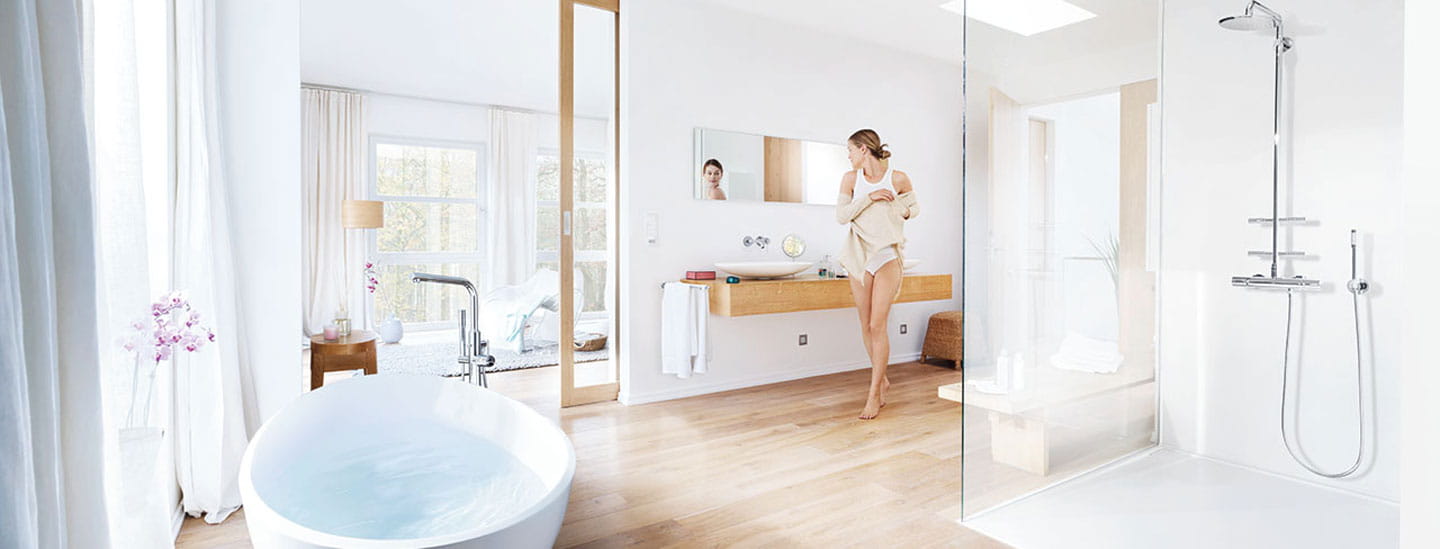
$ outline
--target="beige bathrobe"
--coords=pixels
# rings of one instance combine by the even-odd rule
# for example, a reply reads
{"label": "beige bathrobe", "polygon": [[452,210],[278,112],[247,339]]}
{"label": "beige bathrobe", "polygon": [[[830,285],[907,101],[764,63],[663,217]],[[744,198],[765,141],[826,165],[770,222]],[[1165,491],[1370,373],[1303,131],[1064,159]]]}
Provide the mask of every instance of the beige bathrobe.
{"label": "beige bathrobe", "polygon": [[913,191],[900,194],[892,201],[874,201],[866,194],[851,197],[842,194],[837,198],[836,219],[838,223],[849,225],[849,232],[842,246],[839,261],[849,275],[864,283],[865,267],[876,252],[890,245],[896,246],[897,258],[903,269],[905,239],[903,231],[903,222],[918,215],[918,205]]}

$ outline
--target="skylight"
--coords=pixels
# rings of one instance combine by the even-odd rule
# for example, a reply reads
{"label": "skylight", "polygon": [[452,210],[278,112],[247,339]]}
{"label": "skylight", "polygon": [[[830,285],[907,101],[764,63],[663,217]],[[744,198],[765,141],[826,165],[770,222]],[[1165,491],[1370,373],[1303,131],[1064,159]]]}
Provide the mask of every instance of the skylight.
{"label": "skylight", "polygon": [[1025,36],[1029,36],[1069,25],[1095,17],[1095,14],[1063,0],[951,0],[939,6],[943,9],[964,15],[982,22]]}

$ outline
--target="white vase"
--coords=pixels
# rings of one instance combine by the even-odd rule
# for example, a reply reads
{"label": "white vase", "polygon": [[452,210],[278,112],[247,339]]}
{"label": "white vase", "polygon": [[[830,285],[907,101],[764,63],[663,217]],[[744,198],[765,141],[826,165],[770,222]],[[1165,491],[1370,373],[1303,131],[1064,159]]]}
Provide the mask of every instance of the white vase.
{"label": "white vase", "polygon": [[398,343],[403,336],[403,325],[399,319],[392,315],[390,318],[380,323],[377,327],[377,332],[384,343],[391,344]]}

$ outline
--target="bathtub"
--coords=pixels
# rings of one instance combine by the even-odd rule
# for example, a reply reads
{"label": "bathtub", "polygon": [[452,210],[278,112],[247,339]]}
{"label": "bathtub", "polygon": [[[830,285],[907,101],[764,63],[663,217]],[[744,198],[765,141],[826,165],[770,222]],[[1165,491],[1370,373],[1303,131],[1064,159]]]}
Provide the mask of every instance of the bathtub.
{"label": "bathtub", "polygon": [[[478,386],[439,377],[385,374],[346,379],[300,397],[263,425],[249,444],[242,461],[239,482],[252,545],[259,548],[345,547],[350,548],[430,547],[498,548],[553,547],[563,520],[575,467],[575,454],[567,435],[549,420],[520,403]],[[448,527],[391,526],[390,517],[404,515],[415,521],[448,521]],[[480,520],[455,510],[474,511],[482,505],[495,506]],[[419,482],[410,478],[414,462],[429,468]],[[478,497],[480,482],[494,490]],[[365,527],[384,534],[357,535]],[[395,478],[374,471],[394,472]],[[389,481],[350,480],[384,478]]]}

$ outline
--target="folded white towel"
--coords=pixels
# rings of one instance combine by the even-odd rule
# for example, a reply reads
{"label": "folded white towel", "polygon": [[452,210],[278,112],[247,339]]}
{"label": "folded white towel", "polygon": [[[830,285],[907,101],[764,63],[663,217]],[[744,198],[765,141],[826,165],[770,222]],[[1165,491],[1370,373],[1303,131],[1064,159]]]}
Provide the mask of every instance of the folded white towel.
{"label": "folded white towel", "polygon": [[1119,353],[1118,342],[1090,338],[1074,332],[1067,334],[1057,353],[1050,357],[1051,365],[1057,368],[1085,372],[1106,374],[1116,372],[1123,361],[1124,356]]}
{"label": "folded white towel", "polygon": [[708,334],[709,301],[708,286],[675,282],[664,284],[662,299],[662,373],[676,375],[681,379],[687,378],[693,373],[706,373],[711,356]]}

